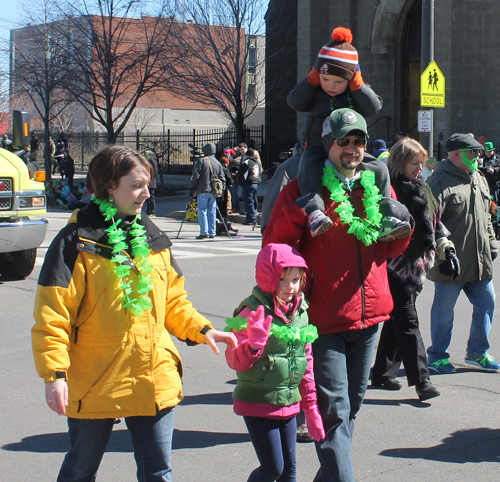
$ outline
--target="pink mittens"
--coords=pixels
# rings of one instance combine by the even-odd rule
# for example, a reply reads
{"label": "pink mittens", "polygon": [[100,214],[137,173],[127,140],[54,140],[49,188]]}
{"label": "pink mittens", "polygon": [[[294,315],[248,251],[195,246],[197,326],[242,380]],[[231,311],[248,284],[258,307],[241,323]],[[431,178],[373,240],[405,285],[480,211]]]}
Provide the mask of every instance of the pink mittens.
{"label": "pink mittens", "polygon": [[260,305],[256,311],[251,311],[247,319],[247,324],[248,342],[251,348],[258,350],[262,348],[266,345],[269,335],[270,328],[272,320],[272,316],[270,315],[264,318],[264,306]]}
{"label": "pink mittens", "polygon": [[315,441],[319,441],[325,438],[325,434],[323,422],[317,406],[316,404],[310,408],[304,409],[304,413],[308,431],[310,435]]}

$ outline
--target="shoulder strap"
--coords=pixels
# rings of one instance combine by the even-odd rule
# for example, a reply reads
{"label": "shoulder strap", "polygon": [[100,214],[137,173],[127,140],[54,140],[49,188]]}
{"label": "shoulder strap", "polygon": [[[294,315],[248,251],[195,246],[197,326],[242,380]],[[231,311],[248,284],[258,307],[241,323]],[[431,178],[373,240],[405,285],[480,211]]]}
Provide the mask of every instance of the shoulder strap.
{"label": "shoulder strap", "polygon": [[207,156],[206,160],[208,161],[209,167],[211,173],[211,177],[212,179],[214,178],[213,173],[213,172],[210,159]]}

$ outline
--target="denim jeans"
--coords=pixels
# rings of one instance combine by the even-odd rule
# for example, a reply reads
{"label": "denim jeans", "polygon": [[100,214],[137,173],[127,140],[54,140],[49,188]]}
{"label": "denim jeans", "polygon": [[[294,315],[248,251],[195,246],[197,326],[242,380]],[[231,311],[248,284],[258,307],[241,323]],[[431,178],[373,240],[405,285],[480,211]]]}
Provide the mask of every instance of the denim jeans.
{"label": "denim jeans", "polygon": [[245,222],[254,224],[257,222],[256,209],[256,199],[258,187],[258,184],[253,184],[251,185],[243,185],[242,188],[243,199],[245,204],[246,219]]}
{"label": "denim jeans", "polygon": [[[137,481],[142,482],[172,482],[171,448],[174,425],[174,408],[160,411],[154,416],[143,416],[129,417],[125,419],[132,438],[137,469]],[[109,440],[113,429],[114,419],[80,419],[68,418],[69,435],[71,447],[64,460],[58,477],[57,482],[90,482],[95,481],[97,471]]]}
{"label": "denim jeans", "polygon": [[479,358],[485,355],[490,346],[488,336],[492,323],[495,305],[495,294],[492,279],[478,280],[462,283],[434,283],[435,287],[434,299],[431,311],[431,337],[432,345],[427,349],[429,363],[442,359],[449,359],[448,347],[451,341],[454,317],[454,307],[462,289],[473,306],[472,322],[467,347],[467,355],[474,358]]}
{"label": "denim jeans", "polygon": [[200,227],[200,234],[204,235],[208,235],[215,236],[216,232],[216,200],[213,194],[209,193],[201,193],[197,194],[198,216],[198,220]]}
{"label": "denim jeans", "polygon": [[229,188],[231,195],[232,210],[236,213],[238,213],[240,209],[239,192],[239,186],[238,184],[234,184],[231,188]]}
{"label": "denim jeans", "polygon": [[296,417],[289,418],[273,419],[257,417],[243,417],[251,438],[252,442],[261,466],[254,470],[249,477],[247,482],[296,482],[296,446],[297,430]]}
{"label": "denim jeans", "polygon": [[322,335],[313,343],[314,367],[316,382],[319,410],[323,420],[326,436],[324,440],[315,443],[317,452],[321,467],[314,480],[316,482],[355,482],[352,464],[351,453],[351,444],[354,428],[354,420],[363,402],[368,382],[378,324],[362,330],[353,330],[337,333]]}

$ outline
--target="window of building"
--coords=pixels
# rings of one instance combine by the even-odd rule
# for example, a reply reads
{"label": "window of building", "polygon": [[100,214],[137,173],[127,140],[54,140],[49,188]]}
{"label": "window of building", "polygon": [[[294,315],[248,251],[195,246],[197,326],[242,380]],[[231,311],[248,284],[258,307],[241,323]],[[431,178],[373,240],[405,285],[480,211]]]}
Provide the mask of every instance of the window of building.
{"label": "window of building", "polygon": [[186,125],[190,125],[190,120],[188,119],[186,119],[185,122]]}
{"label": "window of building", "polygon": [[254,84],[250,84],[248,85],[247,96],[247,102],[250,104],[255,104],[256,100],[256,85]]}
{"label": "window of building", "polygon": [[174,124],[179,124],[179,120],[178,119],[174,119]]}

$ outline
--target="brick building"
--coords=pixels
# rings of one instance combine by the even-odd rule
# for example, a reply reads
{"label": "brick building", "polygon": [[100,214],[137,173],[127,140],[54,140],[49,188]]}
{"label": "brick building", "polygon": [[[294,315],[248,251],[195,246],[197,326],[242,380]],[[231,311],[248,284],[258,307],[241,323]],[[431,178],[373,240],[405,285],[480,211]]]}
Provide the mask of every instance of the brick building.
{"label": "brick building", "polygon": [[[286,93],[308,74],[317,57],[318,51],[330,38],[332,29],[340,25],[350,28],[353,33],[353,45],[358,49],[363,77],[384,100],[384,107],[376,116],[368,119],[370,139],[383,138],[392,142],[396,132],[403,130],[418,140],[417,119],[420,99],[421,49],[421,0],[271,0],[267,17],[267,34],[268,54],[274,54],[274,62],[267,62],[266,75],[268,79],[280,72],[286,73],[287,91],[278,93],[266,111],[266,125],[272,125],[280,139],[293,139],[303,130],[304,114],[298,115],[286,105]],[[444,141],[454,132],[472,132],[477,138],[482,135],[496,144],[500,142],[500,97],[498,87],[500,33],[494,21],[500,13],[500,2],[484,0],[436,0],[435,5],[435,60],[446,78],[446,107],[434,110],[434,133],[435,155],[444,157]],[[275,28],[280,15],[290,32],[285,34],[281,25]]]}
{"label": "brick building", "polygon": [[[174,95],[168,89],[168,79],[165,80],[166,89],[156,88],[140,98],[125,128],[125,132],[134,132],[138,129],[144,133],[160,133],[168,129],[172,131],[188,131],[194,129],[216,129],[227,128],[231,122],[223,112],[213,106]],[[30,26],[23,28],[11,30],[11,73],[17,69],[24,70],[23,56],[19,54],[19,49],[30,49],[30,56],[35,49],[33,38],[51,34],[42,33],[42,26]],[[103,126],[92,119],[82,106],[74,102],[65,111],[66,117],[71,119],[71,131],[104,131]],[[118,50],[136,49],[140,54],[144,29],[143,22],[148,22],[146,17],[141,19],[127,19],[123,43]],[[12,107],[19,108],[18,103],[24,110],[29,110],[33,125],[38,126],[36,109],[30,107],[30,101],[22,95],[22,91],[15,84],[16,76],[11,74]],[[263,90],[264,81],[263,71],[259,68],[251,70],[245,85],[254,98]],[[83,27],[72,27],[71,37],[75,44],[87,48],[96,55],[95,47],[88,42],[87,35],[82,34]],[[255,55],[249,56],[257,62],[263,62],[265,38],[255,36],[249,43],[255,51]],[[264,108],[262,104],[247,121],[248,126],[264,124]],[[69,69],[76,69],[66,51],[62,53],[55,50],[48,55],[58,55],[58,63]],[[130,98],[125,91],[115,105],[115,112],[128,103]],[[176,22],[180,36],[187,29],[194,29],[194,24]],[[213,29],[235,30],[230,26],[217,26]],[[94,17],[94,25],[99,25],[101,17]],[[81,21],[80,25],[87,25],[86,21]],[[66,131],[67,126],[60,126]],[[165,18],[164,22],[172,21]],[[72,22],[78,22],[80,17]],[[50,43],[46,38],[44,43]],[[59,31],[55,27],[54,32]],[[153,23],[154,18],[150,17]],[[58,95],[57,91],[53,94]]]}

